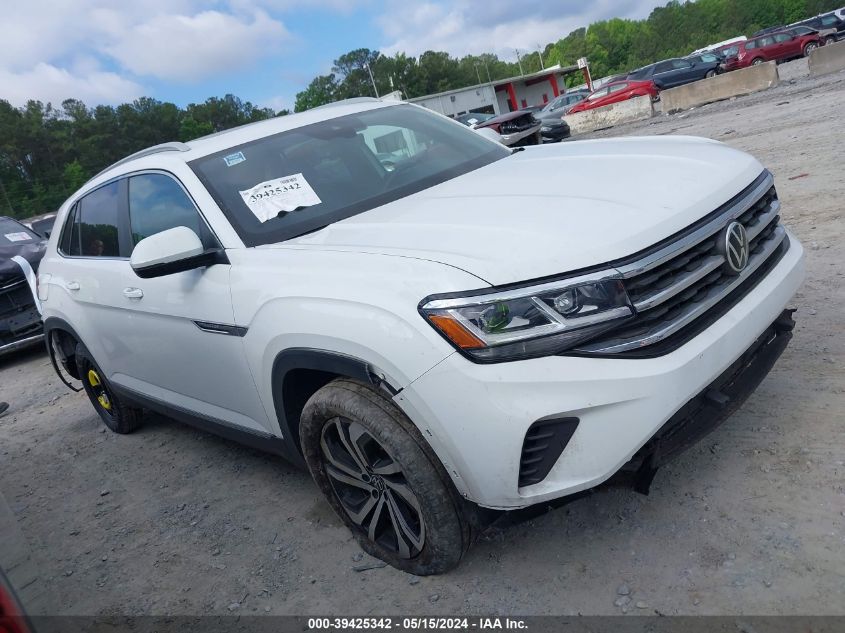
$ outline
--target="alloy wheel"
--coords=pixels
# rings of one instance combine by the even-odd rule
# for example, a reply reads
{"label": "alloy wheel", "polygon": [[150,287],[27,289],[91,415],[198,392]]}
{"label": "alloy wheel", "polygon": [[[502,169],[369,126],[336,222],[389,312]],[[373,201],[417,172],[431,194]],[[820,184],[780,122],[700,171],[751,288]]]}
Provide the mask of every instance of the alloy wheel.
{"label": "alloy wheel", "polygon": [[410,486],[400,464],[386,450],[361,424],[342,417],[327,420],[322,431],[320,445],[325,469],[337,499],[351,520],[365,532],[370,540],[405,559],[413,558],[422,551],[425,541],[425,525],[419,501]]}

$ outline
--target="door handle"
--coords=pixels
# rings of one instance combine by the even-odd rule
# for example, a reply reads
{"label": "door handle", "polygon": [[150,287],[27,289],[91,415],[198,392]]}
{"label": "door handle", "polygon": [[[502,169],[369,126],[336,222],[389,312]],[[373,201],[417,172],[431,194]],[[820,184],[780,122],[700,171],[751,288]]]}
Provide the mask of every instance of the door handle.
{"label": "door handle", "polygon": [[69,281],[66,285],[67,290],[74,291],[79,291],[81,286],[80,286],[79,282],[75,281]]}
{"label": "door handle", "polygon": [[128,287],[123,290],[123,294],[126,298],[131,299],[139,299],[143,298],[144,294],[141,289],[137,288]]}

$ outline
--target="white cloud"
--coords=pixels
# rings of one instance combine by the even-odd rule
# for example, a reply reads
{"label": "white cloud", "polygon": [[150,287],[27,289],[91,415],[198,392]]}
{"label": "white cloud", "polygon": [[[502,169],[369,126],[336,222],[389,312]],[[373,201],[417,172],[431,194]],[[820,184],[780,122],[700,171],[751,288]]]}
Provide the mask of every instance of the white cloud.
{"label": "white cloud", "polygon": [[[110,0],[25,0],[4,6],[0,27],[0,97],[20,106],[28,99],[57,102],[72,96],[92,103],[117,103],[132,99],[143,93],[140,85],[153,80],[190,82],[247,68],[266,55],[276,52],[292,38],[283,23],[260,8],[262,3],[270,5],[286,0],[258,0],[251,6],[243,0],[139,0],[118,4]],[[319,0],[339,8],[364,0]]]}
{"label": "white cloud", "polygon": [[385,36],[386,45],[381,48],[388,55],[399,51],[415,56],[427,50],[445,51],[457,56],[487,52],[494,52],[504,59],[514,60],[516,48],[528,55],[539,47],[564,37],[573,30],[598,20],[614,17],[633,18],[645,18],[653,7],[662,4],[664,0],[602,0],[586,3],[581,0],[564,0],[555,2],[547,0],[488,0],[482,3],[475,0],[432,0],[409,7],[404,0],[387,0],[385,11],[377,21]]}
{"label": "white cloud", "polygon": [[251,64],[261,57],[276,50],[290,37],[282,23],[270,17],[262,11],[257,11],[248,19],[216,11],[205,11],[192,16],[162,14],[128,28],[112,26],[113,43],[104,49],[127,69],[138,75],[177,81],[197,81],[219,73],[228,73]]}
{"label": "white cloud", "polygon": [[77,98],[89,104],[114,103],[133,99],[142,95],[143,91],[140,85],[113,72],[91,71],[83,75],[75,74],[68,70],[41,62],[29,70],[17,72],[0,69],[0,97],[15,105],[22,105],[28,100],[33,99],[50,102],[56,107],[67,98]]}

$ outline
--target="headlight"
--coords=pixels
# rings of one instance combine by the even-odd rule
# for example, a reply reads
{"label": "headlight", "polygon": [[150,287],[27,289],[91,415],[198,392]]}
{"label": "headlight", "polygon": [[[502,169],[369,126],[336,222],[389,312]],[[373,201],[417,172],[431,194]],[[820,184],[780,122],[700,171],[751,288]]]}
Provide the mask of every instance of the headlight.
{"label": "headlight", "polygon": [[493,362],[547,355],[562,352],[611,328],[634,313],[621,280],[591,275],[587,278],[571,279],[524,288],[471,296],[425,299],[419,310],[433,326],[457,348],[476,361]]}

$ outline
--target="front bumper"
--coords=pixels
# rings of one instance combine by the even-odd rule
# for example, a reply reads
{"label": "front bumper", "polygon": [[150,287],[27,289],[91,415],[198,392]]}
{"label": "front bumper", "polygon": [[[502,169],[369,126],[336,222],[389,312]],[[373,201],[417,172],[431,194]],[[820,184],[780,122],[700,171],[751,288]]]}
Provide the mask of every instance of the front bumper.
{"label": "front bumper", "polygon": [[43,324],[27,285],[23,290],[17,288],[13,291],[8,291],[0,294],[0,348],[0,354],[11,352],[38,342],[43,339]]}
{"label": "front bumper", "polygon": [[[488,365],[474,364],[455,353],[400,392],[395,399],[428,438],[461,493],[481,506],[504,509],[524,507],[588,489],[605,481],[636,455],[678,411],[726,372],[779,317],[803,280],[803,248],[790,234],[791,246],[777,265],[743,299],[699,335],[669,354],[653,358],[586,358],[559,356]],[[560,457],[542,482],[518,487],[521,452],[526,432],[537,419],[575,417],[581,421]]]}
{"label": "front bumper", "polygon": [[543,125],[540,129],[540,133],[541,137],[544,142],[553,142],[562,140],[570,136],[570,129],[569,125],[565,123],[554,125]]}

